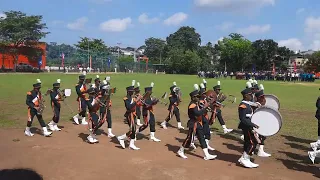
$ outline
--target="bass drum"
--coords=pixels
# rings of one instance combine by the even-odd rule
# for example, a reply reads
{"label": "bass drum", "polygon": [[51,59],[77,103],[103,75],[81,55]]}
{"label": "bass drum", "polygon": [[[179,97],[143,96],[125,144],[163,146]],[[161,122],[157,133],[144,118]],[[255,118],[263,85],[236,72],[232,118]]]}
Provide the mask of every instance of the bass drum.
{"label": "bass drum", "polygon": [[259,126],[259,128],[254,130],[260,135],[265,136],[267,136],[266,137],[275,135],[276,134],[279,132],[282,126],[282,117],[279,111],[278,110],[268,106],[262,106],[255,111],[251,118],[251,122]]}
{"label": "bass drum", "polygon": [[274,107],[272,108],[279,110],[280,108],[280,102],[278,98],[279,97],[274,96],[276,95],[267,94],[265,95],[264,96],[266,100],[266,104],[265,105],[270,107]]}

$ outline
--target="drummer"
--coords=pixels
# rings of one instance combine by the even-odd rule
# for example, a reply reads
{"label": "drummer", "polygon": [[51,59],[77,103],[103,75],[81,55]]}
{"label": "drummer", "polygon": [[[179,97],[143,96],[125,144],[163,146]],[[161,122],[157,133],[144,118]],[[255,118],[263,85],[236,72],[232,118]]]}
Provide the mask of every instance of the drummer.
{"label": "drummer", "polygon": [[238,161],[240,164],[247,168],[256,168],[260,165],[254,163],[250,161],[250,157],[255,149],[257,145],[257,141],[254,136],[253,129],[254,128],[259,128],[256,124],[251,123],[251,117],[253,113],[253,111],[250,105],[252,100],[252,92],[250,88],[245,88],[241,93],[243,97],[243,99],[238,108],[240,122],[238,128],[243,130],[244,138],[243,150],[244,150],[243,154],[239,160]]}
{"label": "drummer", "polygon": [[[269,157],[272,155],[267,153],[264,150],[264,144],[265,146],[264,142],[266,139],[267,138],[261,135],[259,135],[259,138],[261,142],[260,142],[258,147],[258,151],[257,155],[261,157]],[[260,90],[255,93],[255,95],[257,102],[261,104],[261,105],[265,105],[266,101],[264,97],[264,88],[262,84],[261,83],[259,88]]]}

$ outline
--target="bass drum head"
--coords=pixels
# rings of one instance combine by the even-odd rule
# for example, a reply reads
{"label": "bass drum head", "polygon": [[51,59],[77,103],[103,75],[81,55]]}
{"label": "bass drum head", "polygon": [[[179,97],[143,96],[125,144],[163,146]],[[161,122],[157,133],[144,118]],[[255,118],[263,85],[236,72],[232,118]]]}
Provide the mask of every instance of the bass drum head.
{"label": "bass drum head", "polygon": [[265,95],[264,96],[266,100],[266,104],[264,105],[271,107],[272,107],[278,110],[280,109],[280,102],[278,98],[274,95],[267,94]]}
{"label": "bass drum head", "polygon": [[282,126],[282,119],[281,115],[278,110],[274,109],[273,107],[263,106],[256,110],[252,116],[251,121],[253,123],[259,126],[259,128],[254,130],[257,132],[257,133],[263,136],[272,136],[278,133],[280,130]]}

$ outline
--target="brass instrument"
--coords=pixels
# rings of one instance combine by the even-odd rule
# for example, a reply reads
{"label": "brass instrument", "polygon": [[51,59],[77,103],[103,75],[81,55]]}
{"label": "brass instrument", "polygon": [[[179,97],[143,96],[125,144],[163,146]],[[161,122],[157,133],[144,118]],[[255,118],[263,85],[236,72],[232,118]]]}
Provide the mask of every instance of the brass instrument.
{"label": "brass instrument", "polygon": [[[226,96],[226,95],[221,92],[221,94],[220,92],[217,96],[217,104],[223,106],[223,107],[226,105],[222,104],[222,102],[227,101],[232,103],[236,102],[236,97],[233,95]],[[232,99],[229,98],[231,97]]]}
{"label": "brass instrument", "polygon": [[[38,115],[42,115],[43,112],[46,107],[44,103],[45,101],[42,96],[42,94],[40,90],[39,93],[39,99],[38,103],[39,101],[39,106],[37,112]],[[50,93],[49,89],[46,93],[47,96],[48,92]]]}
{"label": "brass instrument", "polygon": [[178,104],[183,101],[181,99],[182,94],[180,88],[179,87],[175,87],[173,90],[173,91],[178,98]]}

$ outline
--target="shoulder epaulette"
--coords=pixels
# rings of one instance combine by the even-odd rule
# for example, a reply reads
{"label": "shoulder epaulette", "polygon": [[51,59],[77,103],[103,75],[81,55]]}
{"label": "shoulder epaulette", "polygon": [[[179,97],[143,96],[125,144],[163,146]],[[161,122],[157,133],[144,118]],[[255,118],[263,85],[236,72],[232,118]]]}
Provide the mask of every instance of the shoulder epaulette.
{"label": "shoulder epaulette", "polygon": [[239,107],[245,109],[247,108],[245,104],[240,104]]}
{"label": "shoulder epaulette", "polygon": [[28,90],[27,95],[32,95],[31,91],[29,91]]}
{"label": "shoulder epaulette", "polygon": [[188,108],[191,109],[196,107],[197,105],[193,103],[191,104],[190,104]]}
{"label": "shoulder epaulette", "polygon": [[129,98],[125,97],[124,96],[123,100],[127,100]]}

